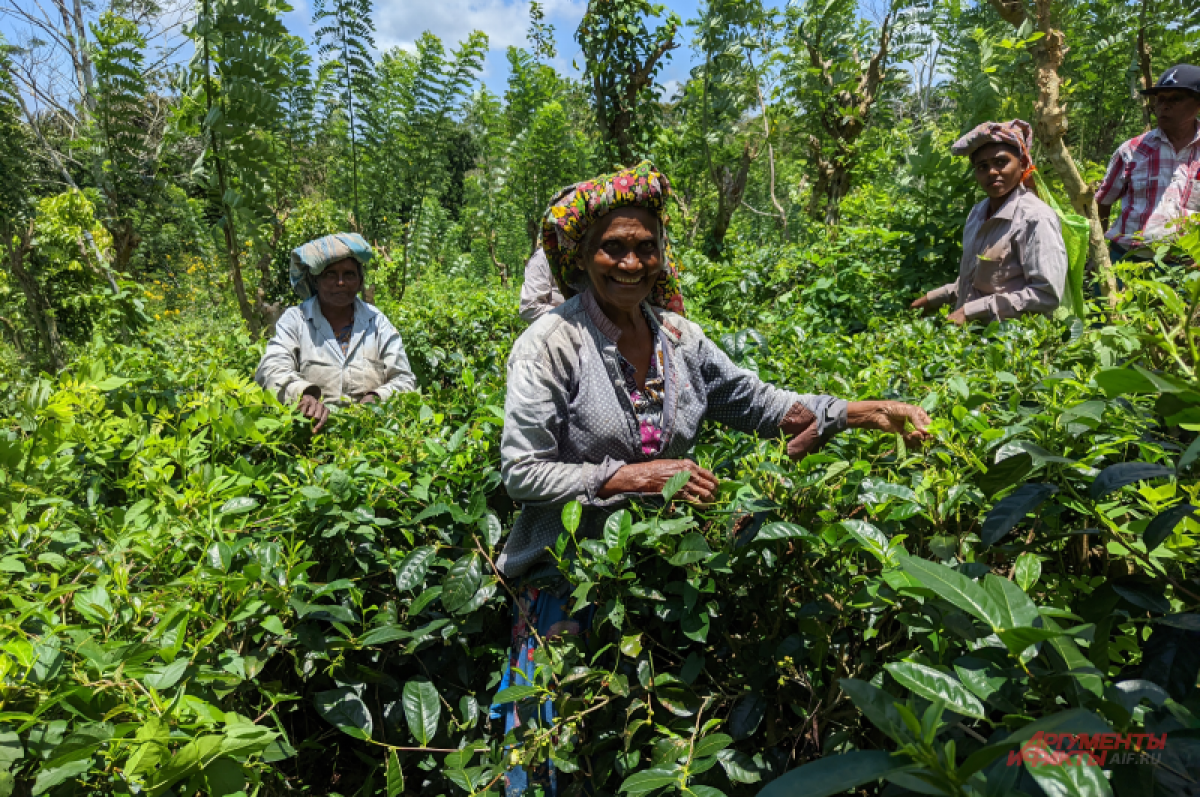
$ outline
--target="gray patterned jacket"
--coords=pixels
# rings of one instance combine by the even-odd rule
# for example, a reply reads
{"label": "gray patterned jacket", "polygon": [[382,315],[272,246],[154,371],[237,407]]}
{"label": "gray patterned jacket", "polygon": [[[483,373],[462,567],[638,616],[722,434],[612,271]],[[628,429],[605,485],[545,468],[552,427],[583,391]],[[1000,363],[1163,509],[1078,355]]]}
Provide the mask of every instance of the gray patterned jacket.
{"label": "gray patterned jacket", "polygon": [[550,559],[545,549],[554,545],[562,531],[561,514],[564,504],[576,499],[584,506],[579,535],[597,537],[608,514],[630,500],[632,493],[601,499],[597,493],[621,466],[654,458],[676,459],[685,457],[698,438],[703,419],[711,419],[741,431],[774,438],[787,411],[798,401],[815,414],[823,438],[845,428],[847,402],[827,396],[803,395],[773,387],[748,370],[738,368],[695,324],[676,314],[654,308],[655,332],[664,341],[666,390],[663,448],[658,458],[641,453],[639,427],[619,365],[616,342],[621,332],[600,310],[590,292],[584,292],[537,320],[516,342],[508,363],[508,383],[501,451],[501,473],[509,495],[523,506],[496,566],[508,577],[515,577]]}

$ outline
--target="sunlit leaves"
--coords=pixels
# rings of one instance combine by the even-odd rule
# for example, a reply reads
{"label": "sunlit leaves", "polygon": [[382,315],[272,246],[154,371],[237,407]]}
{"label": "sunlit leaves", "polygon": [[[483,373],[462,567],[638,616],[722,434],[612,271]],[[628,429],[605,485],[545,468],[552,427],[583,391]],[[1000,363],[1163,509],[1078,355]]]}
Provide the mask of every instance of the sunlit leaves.
{"label": "sunlit leaves", "polygon": [[428,679],[417,679],[407,682],[403,689],[403,708],[410,732],[422,746],[427,746],[437,733],[440,721],[441,706],[437,689]]}

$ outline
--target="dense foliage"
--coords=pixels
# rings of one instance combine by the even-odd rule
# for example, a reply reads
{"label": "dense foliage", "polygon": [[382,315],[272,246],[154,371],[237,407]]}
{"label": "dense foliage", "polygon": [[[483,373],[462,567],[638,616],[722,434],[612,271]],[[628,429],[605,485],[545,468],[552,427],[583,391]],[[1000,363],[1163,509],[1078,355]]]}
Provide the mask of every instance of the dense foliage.
{"label": "dense foliage", "polygon": [[[858,3],[804,1],[779,12],[754,0],[710,0],[687,22],[643,0],[590,3],[577,31],[582,80],[560,72],[542,5],[531,3],[529,49],[509,48],[503,91],[479,83],[488,38],[478,31],[452,47],[427,32],[411,48],[375,52],[369,0],[334,0],[316,5],[318,42],[291,37],[276,0],[202,0],[183,29],[194,48],[185,69],[144,53],[171,18],[155,4],[59,5],[63,17],[0,58],[0,795],[500,794],[509,765],[552,757],[563,794],[1171,795],[1197,793],[1200,727],[1200,525],[1197,273],[1169,263],[1118,266],[1121,289],[1089,304],[1089,312],[960,329],[907,310],[911,299],[957,272],[963,220],[978,194],[948,143],[978,120],[1037,115],[1046,25],[1071,43],[1059,73],[1071,125],[1062,145],[1086,180],[1096,180],[1115,145],[1151,120],[1129,87],[1200,50],[1196,16],[1148,2],[1036,2],[1016,24],[1012,3],[888,2],[864,19]],[[520,332],[516,293],[546,199],[557,187],[648,155],[676,187],[671,223],[689,312],[740,365],[793,390],[918,402],[934,416],[930,446],[910,451],[899,438],[850,432],[796,464],[780,443],[709,426],[693,456],[722,479],[718,503],[702,509],[663,496],[612,515],[601,539],[576,538],[579,507],[568,504],[556,553],[573,608],[596,607],[592,635],[544,640],[535,684],[497,694],[509,640],[512,591],[492,566],[518,511],[499,482],[507,352]],[[272,323],[291,300],[285,271],[292,246],[342,228],[362,231],[376,246],[368,293],[400,330],[421,391],[336,413],[323,435],[250,381]],[[1020,747],[1039,733],[1168,734],[1158,757],[1092,767],[1027,760]],[[692,77],[670,93],[655,81],[692,34]],[[494,702],[517,701],[535,718],[506,736],[491,709]],[[55,46],[71,77],[65,87],[37,80]],[[1200,256],[1195,226],[1160,253]],[[1069,176],[1045,167],[1051,189],[1075,203]],[[556,722],[535,719],[543,700],[554,701]]]}

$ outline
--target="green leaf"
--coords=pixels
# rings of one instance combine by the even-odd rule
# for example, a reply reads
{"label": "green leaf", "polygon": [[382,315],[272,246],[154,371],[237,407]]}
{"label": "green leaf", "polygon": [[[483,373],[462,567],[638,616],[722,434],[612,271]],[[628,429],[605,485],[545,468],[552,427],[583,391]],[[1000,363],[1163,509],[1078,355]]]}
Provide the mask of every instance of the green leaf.
{"label": "green leaf", "polygon": [[996,630],[997,635],[1011,653],[1019,656],[1029,647],[1036,644],[1061,635],[1061,632],[1057,632],[1047,628],[1020,627]]}
{"label": "green leaf", "polygon": [[762,781],[762,771],[766,768],[759,765],[745,753],[727,748],[717,754],[718,760],[731,782],[736,783],[755,783]]}
{"label": "green leaf", "polygon": [[997,503],[987,515],[980,534],[982,544],[986,546],[993,545],[1006,535],[1027,515],[1038,507],[1050,496],[1059,491],[1055,485],[1043,483],[1027,483]]}
{"label": "green leaf", "polygon": [[1017,584],[989,573],[983,580],[984,591],[995,601],[1001,612],[1002,628],[1010,628],[1032,626],[1039,618],[1037,608],[1030,598],[1023,592]]}
{"label": "green leaf", "polygon": [[149,791],[152,797],[158,797],[174,784],[187,778],[200,771],[205,761],[211,760],[221,747],[224,736],[210,734],[197,737],[185,745],[173,756],[168,764],[157,771]]}
{"label": "green leaf", "polygon": [[1033,470],[1033,458],[1029,453],[1023,452],[1012,456],[1008,457],[988,467],[987,472],[977,478],[976,483],[985,496],[989,498],[1004,489],[1023,480]]}
{"label": "green leaf", "polygon": [[925,665],[909,662],[894,662],[883,665],[896,680],[911,691],[931,701],[942,701],[950,709],[960,714],[981,719],[986,719],[986,712],[981,702],[961,683],[949,675]]}
{"label": "green leaf", "polygon": [[561,515],[562,522],[568,533],[574,534],[579,526],[582,515],[582,505],[577,501],[572,501],[564,506]]}
{"label": "green leaf", "polygon": [[436,554],[436,548],[429,546],[423,546],[415,549],[408,553],[395,569],[396,585],[400,591],[412,590],[424,582],[430,559]]}
{"label": "green leaf", "polygon": [[72,778],[87,773],[93,763],[89,757],[82,760],[73,761],[57,766],[42,768],[37,775],[30,793],[33,797],[37,797],[50,789],[63,783]]}
{"label": "green leaf", "polygon": [[764,542],[799,538],[812,536],[810,532],[797,524],[779,521],[765,524],[759,529],[752,542]]}
{"label": "green leaf", "polygon": [[882,504],[894,498],[913,503],[919,503],[916,494],[908,487],[891,483],[878,479],[868,477],[861,483],[859,499],[863,504]]}
{"label": "green leaf", "polygon": [[712,552],[708,545],[707,541],[701,534],[693,532],[683,537],[676,552],[669,560],[670,565],[679,566],[691,564],[702,561],[711,556]]}
{"label": "green leaf", "polygon": [[320,692],[314,695],[314,705],[318,713],[330,723],[351,737],[362,740],[371,739],[373,728],[373,720],[370,712],[362,698],[350,687],[341,687],[336,689]]}
{"label": "green leaf", "polygon": [[228,500],[217,510],[221,514],[234,515],[239,514],[243,514],[250,511],[259,505],[259,501],[252,497],[244,496]]}
{"label": "green leaf", "polygon": [[520,701],[541,694],[542,690],[536,687],[529,685],[515,685],[507,688],[498,693],[492,701],[497,704],[506,704]]}
{"label": "green leaf", "polygon": [[855,706],[866,716],[869,721],[898,743],[903,743],[907,741],[903,720],[896,707],[896,700],[892,695],[868,682],[856,679],[847,678],[839,680],[839,686],[848,695]]}
{"label": "green leaf", "polygon": [[684,469],[675,474],[670,478],[662,489],[662,495],[665,502],[670,502],[675,495],[688,483],[691,477],[691,471]]}
{"label": "green leaf", "polygon": [[622,654],[631,658],[636,658],[642,651],[641,634],[623,636],[619,648]]}
{"label": "green leaf", "polygon": [[1089,489],[1089,494],[1095,501],[1120,488],[1138,481],[1154,479],[1174,475],[1174,470],[1163,465],[1143,462],[1123,462],[1106,467],[1095,479]]}
{"label": "green leaf", "polygon": [[442,583],[443,589],[441,597],[443,608],[452,613],[456,613],[470,603],[480,587],[482,580],[482,558],[476,553],[472,552],[455,562]]}
{"label": "green leaf", "polygon": [[625,779],[619,789],[620,793],[626,793],[633,797],[637,795],[648,794],[658,789],[677,784],[682,779],[679,770],[649,769],[634,774]]}
{"label": "green leaf", "polygon": [[143,680],[146,685],[160,691],[173,687],[181,678],[191,662],[183,657],[161,668],[154,673],[145,676]]}
{"label": "green leaf", "polygon": [[410,638],[413,634],[407,629],[395,623],[375,628],[363,635],[359,640],[359,644],[364,647],[374,646]]}
{"label": "green leaf", "polygon": [[503,530],[499,518],[494,514],[489,512],[478,520],[478,526],[489,548],[495,548],[501,539]]}
{"label": "green leaf", "polygon": [[17,761],[25,757],[25,752],[18,734],[7,726],[0,724],[0,771],[7,770]]}
{"label": "green leaf", "polygon": [[1052,751],[1046,751],[1047,756],[1061,759],[1058,763],[1036,762],[1025,758],[1024,763],[1026,769],[1048,797],[1111,797],[1112,790],[1101,766],[1083,765],[1078,756],[1071,758],[1064,753],[1056,754]]}
{"label": "green leaf", "polygon": [[441,708],[437,690],[431,682],[423,678],[408,681],[403,688],[402,702],[409,729],[422,747],[428,746],[430,741],[436,736],[439,725]]}
{"label": "green leaf", "polygon": [[622,509],[607,518],[603,529],[603,539],[606,546],[611,549],[623,549],[631,533],[632,521],[630,514],[627,510]]}
{"label": "green leaf", "polygon": [[832,797],[863,785],[878,781],[893,773],[906,771],[913,766],[912,761],[901,755],[892,755],[885,751],[872,751],[859,750],[843,754],[827,756],[792,770],[771,782],[759,793],[757,797]]}
{"label": "green leaf", "polygon": [[1019,587],[1027,593],[1039,581],[1042,569],[1040,556],[1029,552],[1025,552],[1018,556],[1014,564],[1014,577]]}
{"label": "green leaf", "polygon": [[201,771],[203,786],[202,792],[213,797],[227,797],[243,792],[246,784],[246,779],[241,765],[232,759],[223,757],[205,764]]}
{"label": "green leaf", "polygon": [[1109,398],[1128,393],[1154,393],[1158,392],[1153,383],[1136,370],[1127,368],[1103,368],[1095,377],[1096,382]]}
{"label": "green leaf", "polygon": [[715,754],[726,748],[733,743],[732,737],[726,734],[722,734],[718,733],[709,735],[704,737],[696,743],[693,752],[693,759],[707,757]]}
{"label": "green leaf", "polygon": [[395,750],[390,750],[387,759],[386,782],[386,793],[387,797],[400,797],[404,790],[404,778],[397,754]]}
{"label": "green leaf", "polygon": [[1148,552],[1153,551],[1172,535],[1175,528],[1183,518],[1188,517],[1195,513],[1197,508],[1191,504],[1183,503],[1169,508],[1157,515],[1147,526],[1143,535],[1143,541]]}
{"label": "green leaf", "polygon": [[902,559],[901,566],[923,584],[944,599],[989,625],[994,629],[1002,627],[1003,614],[993,598],[980,586],[956,571],[943,565],[908,556]]}
{"label": "green leaf", "polygon": [[886,535],[872,524],[859,520],[850,519],[842,521],[841,524],[862,547],[882,562],[886,564],[890,562],[889,551],[890,543]]}
{"label": "green leaf", "polygon": [[[1048,639],[1047,643],[1061,659],[1065,668],[1084,690],[1098,697],[1104,693],[1104,679],[1099,673],[1086,671],[1094,668],[1092,662],[1084,656],[1081,650],[1069,636],[1063,634]],[[1042,615],[1042,627],[1054,632],[1060,632],[1060,628],[1053,618]]]}

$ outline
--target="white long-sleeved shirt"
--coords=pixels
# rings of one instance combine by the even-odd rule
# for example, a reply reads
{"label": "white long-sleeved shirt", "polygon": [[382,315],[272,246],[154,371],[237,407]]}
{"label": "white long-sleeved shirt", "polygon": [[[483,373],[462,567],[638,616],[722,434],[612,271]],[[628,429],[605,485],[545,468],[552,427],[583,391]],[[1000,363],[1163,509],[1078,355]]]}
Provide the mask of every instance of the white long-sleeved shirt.
{"label": "white long-sleeved shirt", "polygon": [[312,297],[299,305],[289,308],[277,322],[275,335],[268,344],[255,375],[256,383],[276,393],[281,403],[295,403],[308,388],[317,387],[321,401],[327,404],[349,404],[372,392],[384,401],[394,393],[416,391],[416,384],[399,333],[382,312],[360,299],[356,299],[351,340],[344,355],[333,330],[321,312],[317,297]]}

